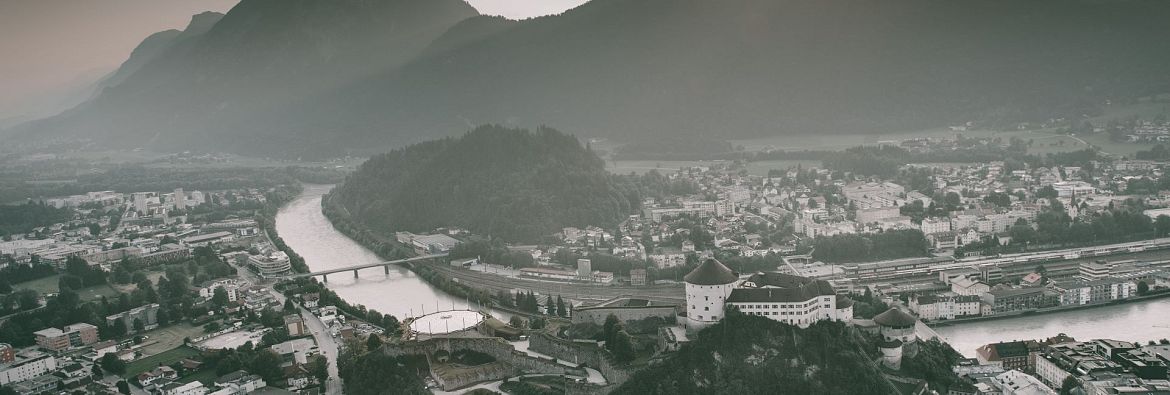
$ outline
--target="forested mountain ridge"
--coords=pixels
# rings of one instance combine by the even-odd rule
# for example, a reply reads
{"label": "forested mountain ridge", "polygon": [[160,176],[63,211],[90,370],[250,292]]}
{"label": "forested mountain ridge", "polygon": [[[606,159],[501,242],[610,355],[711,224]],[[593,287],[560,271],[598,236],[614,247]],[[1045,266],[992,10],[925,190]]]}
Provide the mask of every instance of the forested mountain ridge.
{"label": "forested mountain ridge", "polygon": [[126,81],[125,89],[94,99],[80,110],[23,128],[24,136],[88,135],[96,140],[119,136],[132,141],[162,147],[205,147],[283,155],[365,153],[459,133],[474,124],[555,125],[582,135],[641,139],[733,138],[813,133],[862,133],[920,129],[974,121],[986,126],[1012,126],[1016,122],[1095,114],[1107,102],[1118,103],[1170,91],[1170,24],[1170,2],[1158,0],[727,0],[595,0],[559,15],[514,22],[482,17],[460,0],[396,0],[372,10],[369,2],[308,0],[245,0],[211,29],[197,50],[171,52],[144,68]]}
{"label": "forested mountain ridge", "polygon": [[418,144],[373,157],[363,164],[328,196],[345,207],[352,219],[365,226],[386,232],[399,231],[426,232],[439,227],[462,227],[476,233],[514,241],[530,241],[559,230],[565,226],[612,226],[631,211],[635,203],[620,191],[615,179],[607,173],[601,160],[574,137],[545,127],[531,131],[494,126],[481,126],[457,138],[448,138]]}

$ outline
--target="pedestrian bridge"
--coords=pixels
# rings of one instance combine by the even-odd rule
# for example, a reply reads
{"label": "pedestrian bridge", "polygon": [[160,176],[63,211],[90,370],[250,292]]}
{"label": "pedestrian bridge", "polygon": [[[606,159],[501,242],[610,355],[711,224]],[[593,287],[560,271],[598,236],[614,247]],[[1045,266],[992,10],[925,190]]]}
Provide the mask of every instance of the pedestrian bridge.
{"label": "pedestrian bridge", "polygon": [[352,271],[355,278],[357,278],[359,270],[381,267],[384,269],[385,273],[389,274],[391,264],[395,265],[414,262],[432,260],[436,260],[447,257],[447,253],[432,254],[397,260],[386,261],[374,263],[358,265],[306,273],[296,273],[284,276],[285,279],[292,279],[321,276],[322,280],[327,282],[327,275]]}

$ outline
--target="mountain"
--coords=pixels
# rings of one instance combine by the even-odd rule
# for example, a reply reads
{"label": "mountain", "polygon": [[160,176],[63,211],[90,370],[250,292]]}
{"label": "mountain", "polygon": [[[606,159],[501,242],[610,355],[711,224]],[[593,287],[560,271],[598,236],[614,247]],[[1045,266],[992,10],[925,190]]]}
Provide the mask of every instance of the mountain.
{"label": "mountain", "polygon": [[363,226],[387,233],[397,231],[427,232],[439,227],[457,227],[509,241],[533,241],[567,226],[614,225],[631,211],[630,201],[619,190],[613,178],[605,171],[603,161],[573,137],[548,128],[540,128],[533,132],[496,126],[481,126],[457,138],[449,138],[418,144],[373,157],[363,164],[329,195],[329,202],[344,207],[349,219]]}
{"label": "mountain", "polygon": [[419,130],[456,130],[466,123],[497,122],[556,125],[579,134],[641,139],[757,136],[833,132],[879,132],[943,126],[973,120],[988,124],[1090,113],[1100,104],[1170,90],[1170,42],[1159,39],[1170,34],[1164,18],[1170,17],[1170,3],[1154,1],[1039,0],[1022,2],[1011,0],[741,0],[722,2],[699,0],[595,0],[561,15],[525,21],[484,39],[411,64],[315,103],[316,112],[300,108],[289,120],[318,129],[328,123],[373,139],[365,144]]}
{"label": "mountain", "polygon": [[211,29],[217,22],[223,18],[224,14],[213,12],[205,12],[193,16],[187,27],[182,30],[171,29],[152,34],[142,41],[131,53],[130,57],[112,74],[99,83],[99,91],[104,88],[117,86],[124,82],[132,75],[161,54],[165,53],[176,45],[180,45],[200,37]]}
{"label": "mountain", "polygon": [[76,111],[22,128],[25,136],[78,136],[164,148],[206,147],[288,156],[366,153],[457,133],[479,124],[555,125],[578,134],[644,141],[665,139],[738,138],[815,133],[874,133],[935,127],[970,121],[987,126],[1010,126],[1017,122],[1095,114],[1106,102],[1121,103],[1170,90],[1170,54],[1170,2],[1155,0],[648,0],[595,0],[561,14],[516,22],[480,16],[459,0],[330,1],[318,0],[244,0],[188,50],[173,49]]}
{"label": "mountain", "polygon": [[274,109],[287,106],[298,99],[399,66],[412,59],[454,24],[477,15],[476,10],[461,0],[244,0],[200,33],[176,42],[140,66],[119,84],[105,88],[96,98],[65,114],[24,126],[13,132],[28,137],[44,131],[50,136],[91,138],[111,145],[165,147],[208,147],[215,144],[254,148],[266,145],[307,146],[311,141],[280,141],[280,136],[264,136],[257,127]]}

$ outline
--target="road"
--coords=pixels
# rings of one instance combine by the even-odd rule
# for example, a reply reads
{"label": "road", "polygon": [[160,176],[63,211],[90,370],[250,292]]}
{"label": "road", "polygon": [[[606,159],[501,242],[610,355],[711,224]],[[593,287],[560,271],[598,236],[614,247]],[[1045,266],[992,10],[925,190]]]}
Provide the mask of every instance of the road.
{"label": "road", "polygon": [[[337,367],[337,359],[340,349],[337,342],[319,318],[304,308],[299,308],[301,316],[310,330],[317,344],[320,353],[329,360],[329,378],[325,384],[325,395],[342,395],[342,384]],[[242,279],[252,284],[263,286],[282,306],[287,298],[282,294],[271,287],[271,282],[261,278],[243,266],[238,266],[233,263]]]}
{"label": "road", "polygon": [[331,334],[328,329],[318,317],[302,307],[300,310],[302,316],[306,324],[316,341],[321,354],[328,358],[329,362],[329,378],[325,386],[325,393],[331,395],[338,395],[342,394],[342,383],[340,379],[337,364],[340,349],[336,340]]}

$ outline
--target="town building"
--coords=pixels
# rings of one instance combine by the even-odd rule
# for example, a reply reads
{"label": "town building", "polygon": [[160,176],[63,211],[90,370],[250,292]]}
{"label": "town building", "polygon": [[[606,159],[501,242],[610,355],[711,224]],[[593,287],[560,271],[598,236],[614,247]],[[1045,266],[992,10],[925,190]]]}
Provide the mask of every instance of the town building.
{"label": "town building", "polygon": [[273,249],[264,254],[258,255],[250,255],[247,260],[248,264],[255,269],[258,274],[263,277],[268,278],[278,277],[287,273],[291,270],[291,263],[287,253]]}
{"label": "town building", "polygon": [[119,322],[125,327],[128,333],[134,333],[140,330],[150,330],[158,326],[157,314],[161,306],[157,303],[147,304],[121,313],[108,316],[106,318],[107,325],[113,326]]}
{"label": "town building", "polygon": [[12,362],[0,364],[0,385],[7,385],[15,383],[19,383],[33,378],[53,372],[58,368],[57,359],[52,355],[42,352],[28,349],[17,352]]}
{"label": "town building", "polygon": [[303,318],[300,314],[290,314],[283,317],[285,327],[290,337],[297,337],[307,335],[309,334]]}
{"label": "town building", "polygon": [[974,295],[944,296],[930,295],[922,295],[911,299],[908,307],[923,320],[946,320],[981,315],[980,305],[982,299]]}
{"label": "town building", "polygon": [[990,364],[1001,366],[1006,370],[1014,369],[1026,372],[1031,372],[1035,371],[1035,359],[1040,350],[1041,346],[1037,341],[1012,341],[1010,342],[1004,342],[988,344],[980,347],[976,350],[977,358],[980,363],[986,365]]}
{"label": "town building", "polygon": [[49,328],[34,332],[38,346],[51,351],[61,351],[73,347],[79,347],[96,343],[98,340],[98,332],[97,327],[86,323],[77,323],[65,326],[61,329],[53,328]]}
{"label": "town building", "polygon": [[1127,298],[1136,295],[1136,284],[1132,282],[1110,277],[1095,280],[1061,283],[1054,284],[1053,289],[1060,293],[1060,305],[1081,305],[1111,302],[1115,300]]}
{"label": "town building", "polygon": [[591,280],[592,274],[591,260],[587,259],[577,259],[577,269],[578,277],[583,280]]}
{"label": "town building", "polygon": [[1060,293],[1048,288],[1033,287],[1029,288],[997,289],[989,291],[983,297],[985,303],[989,305],[994,313],[1002,313],[1025,310],[1032,310],[1057,306],[1060,302]]}
{"label": "town building", "polygon": [[267,383],[258,375],[250,374],[241,370],[218,377],[213,384],[219,389],[208,394],[209,395],[244,395],[266,387]]}
{"label": "town building", "polygon": [[647,273],[645,269],[631,269],[630,272],[630,285],[635,286],[643,286],[647,284]]}
{"label": "town building", "polygon": [[1009,370],[998,375],[991,381],[999,391],[998,393],[1004,395],[1058,395],[1057,392],[1046,386],[1045,384],[1035,377],[1018,370]]}

